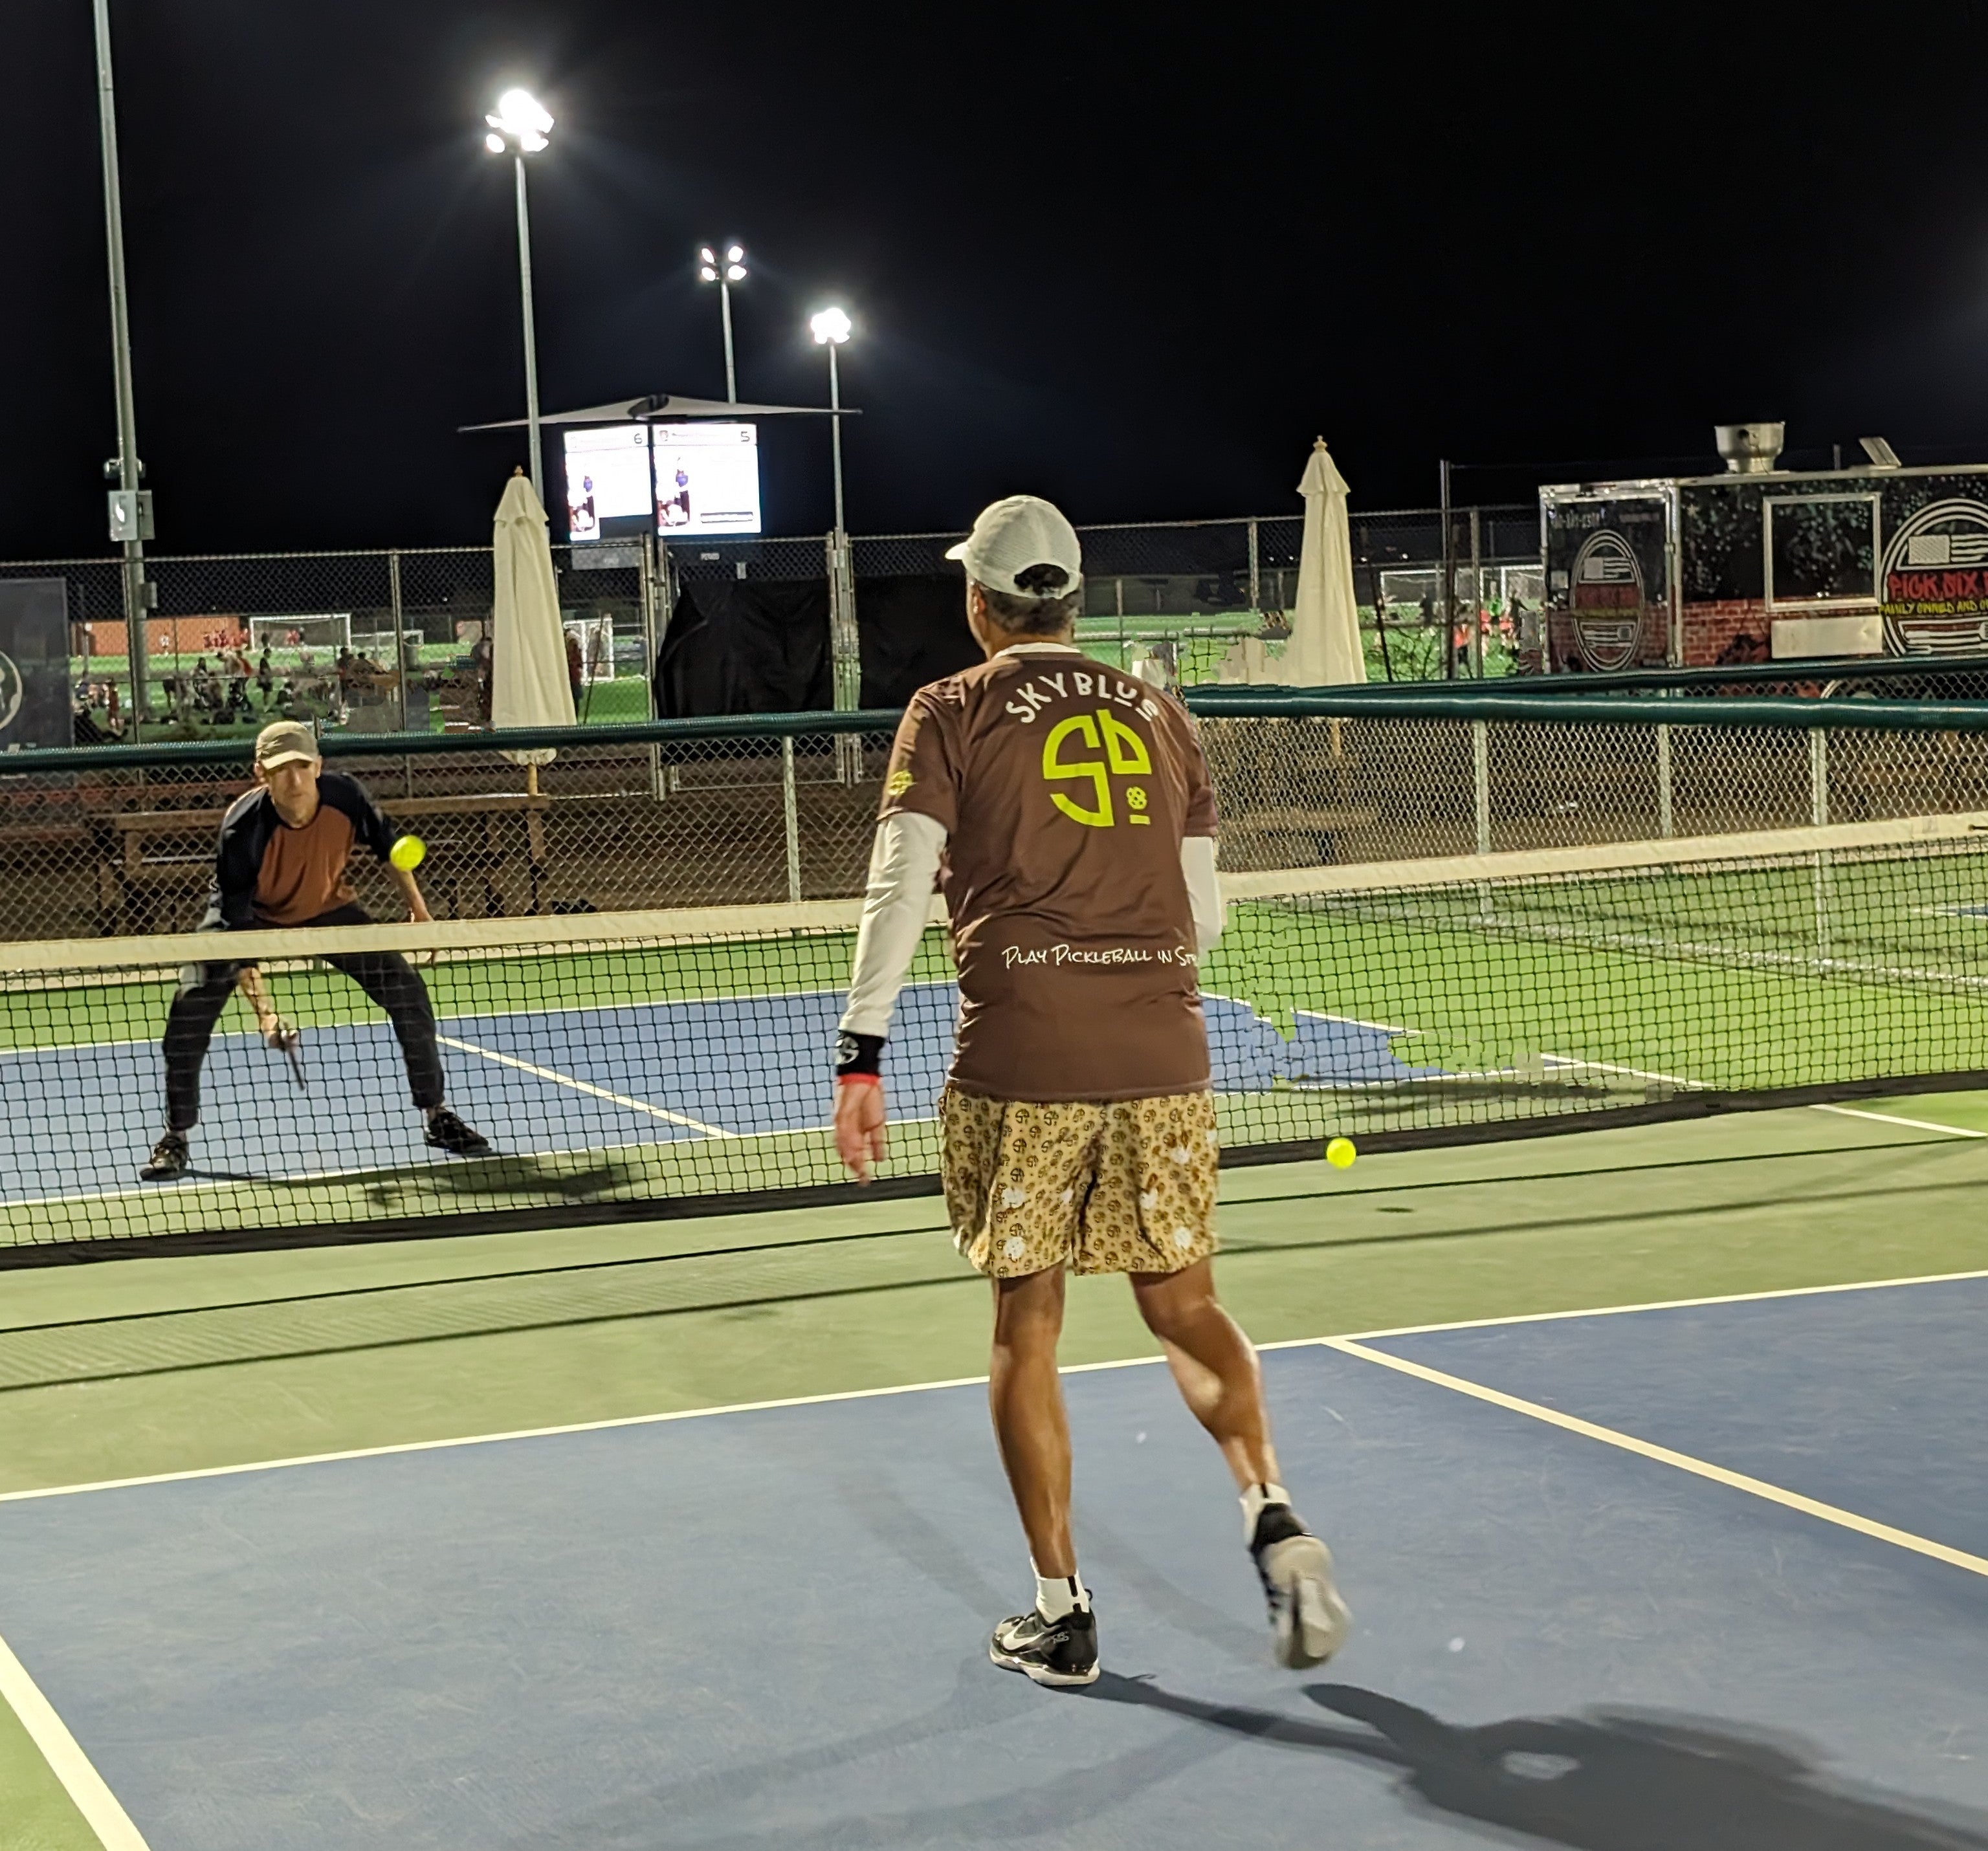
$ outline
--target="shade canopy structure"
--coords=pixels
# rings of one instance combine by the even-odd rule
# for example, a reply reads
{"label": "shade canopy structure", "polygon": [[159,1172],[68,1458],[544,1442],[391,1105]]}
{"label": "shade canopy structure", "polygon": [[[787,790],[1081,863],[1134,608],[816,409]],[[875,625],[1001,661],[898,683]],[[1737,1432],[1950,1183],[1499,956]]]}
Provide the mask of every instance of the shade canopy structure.
{"label": "shade canopy structure", "polygon": [[1317,441],[1298,488],[1305,502],[1301,552],[1290,638],[1283,654],[1282,680],[1289,686],[1313,687],[1364,683],[1367,678],[1354,588],[1347,510],[1348,485],[1335,467],[1322,437]]}
{"label": "shade canopy structure", "polygon": [[[832,415],[832,407],[731,403],[674,394],[651,394],[564,412],[539,414],[540,425],[569,425],[676,421],[706,419],[734,420],[773,416]],[[523,428],[529,421],[519,418],[458,427],[460,432],[468,433]],[[854,407],[840,407],[840,415],[860,415]]]}
{"label": "shade canopy structure", "polygon": [[[491,721],[494,728],[574,725],[575,717],[557,588],[551,560],[546,512],[529,478],[519,471],[508,482],[494,521]],[[531,768],[532,786],[536,789],[536,768],[556,757],[556,748],[541,748],[506,752],[509,761]]]}

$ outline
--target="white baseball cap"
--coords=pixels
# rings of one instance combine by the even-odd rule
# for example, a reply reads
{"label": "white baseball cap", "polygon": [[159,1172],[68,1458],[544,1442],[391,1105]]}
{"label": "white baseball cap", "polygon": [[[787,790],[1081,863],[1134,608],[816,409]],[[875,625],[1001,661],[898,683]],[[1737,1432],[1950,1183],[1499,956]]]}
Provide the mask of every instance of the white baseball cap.
{"label": "white baseball cap", "polygon": [[[1009,497],[982,509],[966,540],[947,550],[945,558],[962,561],[969,579],[989,589],[1019,597],[1066,597],[1081,588],[1081,547],[1074,528],[1053,504],[1040,498],[1024,495]],[[1048,593],[1017,584],[1018,575],[1040,565],[1054,566],[1067,574],[1067,583]]]}

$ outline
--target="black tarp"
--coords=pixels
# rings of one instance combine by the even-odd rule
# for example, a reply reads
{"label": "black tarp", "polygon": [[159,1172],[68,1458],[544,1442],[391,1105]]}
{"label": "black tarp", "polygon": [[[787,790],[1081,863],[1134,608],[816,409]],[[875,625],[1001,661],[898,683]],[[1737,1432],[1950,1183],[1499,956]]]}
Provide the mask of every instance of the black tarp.
{"label": "black tarp", "polygon": [[[683,586],[654,667],[656,711],[668,718],[822,710],[833,704],[826,580],[693,580]],[[856,586],[861,671],[858,704],[867,708],[901,708],[918,687],[982,659],[965,624],[962,580],[955,575],[931,574],[862,579]]]}
{"label": "black tarp", "polygon": [[822,580],[695,581],[683,586],[658,656],[654,673],[656,712],[664,718],[802,711],[833,706],[827,583]]}
{"label": "black tarp", "polygon": [[864,578],[857,583],[857,600],[861,670],[859,704],[866,709],[901,708],[918,688],[984,659],[966,624],[963,576],[955,573]]}

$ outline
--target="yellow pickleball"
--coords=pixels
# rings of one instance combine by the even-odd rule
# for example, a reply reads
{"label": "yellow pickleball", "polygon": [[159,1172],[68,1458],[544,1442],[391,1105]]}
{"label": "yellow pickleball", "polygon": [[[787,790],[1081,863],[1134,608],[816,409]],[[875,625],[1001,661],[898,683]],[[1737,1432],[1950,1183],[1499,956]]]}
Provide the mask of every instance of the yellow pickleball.
{"label": "yellow pickleball", "polygon": [[1334,1167],[1343,1169],[1351,1167],[1355,1160],[1357,1155],[1356,1147],[1351,1140],[1343,1137],[1335,1137],[1327,1143],[1324,1153],[1327,1160]]}
{"label": "yellow pickleball", "polygon": [[403,834],[392,843],[389,853],[389,860],[394,866],[403,871],[411,871],[420,865],[426,855],[425,844],[421,838],[411,834]]}

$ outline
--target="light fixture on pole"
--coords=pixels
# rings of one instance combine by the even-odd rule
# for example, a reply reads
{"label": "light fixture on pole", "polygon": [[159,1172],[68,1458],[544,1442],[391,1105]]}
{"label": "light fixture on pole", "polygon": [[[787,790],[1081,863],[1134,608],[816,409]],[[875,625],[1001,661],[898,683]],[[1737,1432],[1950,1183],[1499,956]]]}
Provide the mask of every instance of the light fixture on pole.
{"label": "light fixture on pole", "polygon": [[838,533],[844,529],[843,475],[840,434],[839,374],[837,350],[850,339],[853,329],[850,317],[840,306],[831,306],[819,311],[810,318],[810,326],[816,343],[828,349],[834,498],[834,526]]}
{"label": "light fixture on pole", "polygon": [[722,262],[712,246],[700,247],[698,278],[705,283],[717,283],[720,289],[728,403],[738,403],[729,292],[731,285],[745,280],[749,273],[743,262],[745,254],[742,246],[735,242],[726,245]]}
{"label": "light fixture on pole", "polygon": [[[830,306],[811,316],[809,325],[815,342],[828,350],[833,480],[834,525],[826,546],[830,596],[831,672],[833,705],[837,711],[854,711],[858,704],[860,671],[860,637],[857,623],[851,550],[845,526],[840,431],[838,348],[849,339],[853,329],[849,316],[840,307]],[[860,741],[853,735],[838,735],[835,741],[837,782],[852,784],[861,775]]]}
{"label": "light fixture on pole", "polygon": [[105,465],[106,477],[116,483],[109,496],[110,536],[121,545],[127,660],[131,683],[131,738],[136,742],[150,714],[148,666],[144,624],[152,594],[144,574],[143,540],[153,536],[150,494],[140,487],[143,472],[137,450],[135,407],[123,237],[113,79],[107,0],[94,0],[94,20],[118,438],[118,456]]}
{"label": "light fixture on pole", "polygon": [[492,155],[512,152],[514,159],[531,481],[543,506],[544,501],[525,157],[546,149],[554,119],[529,92],[515,87],[499,97],[496,112],[486,116],[485,147]]}

